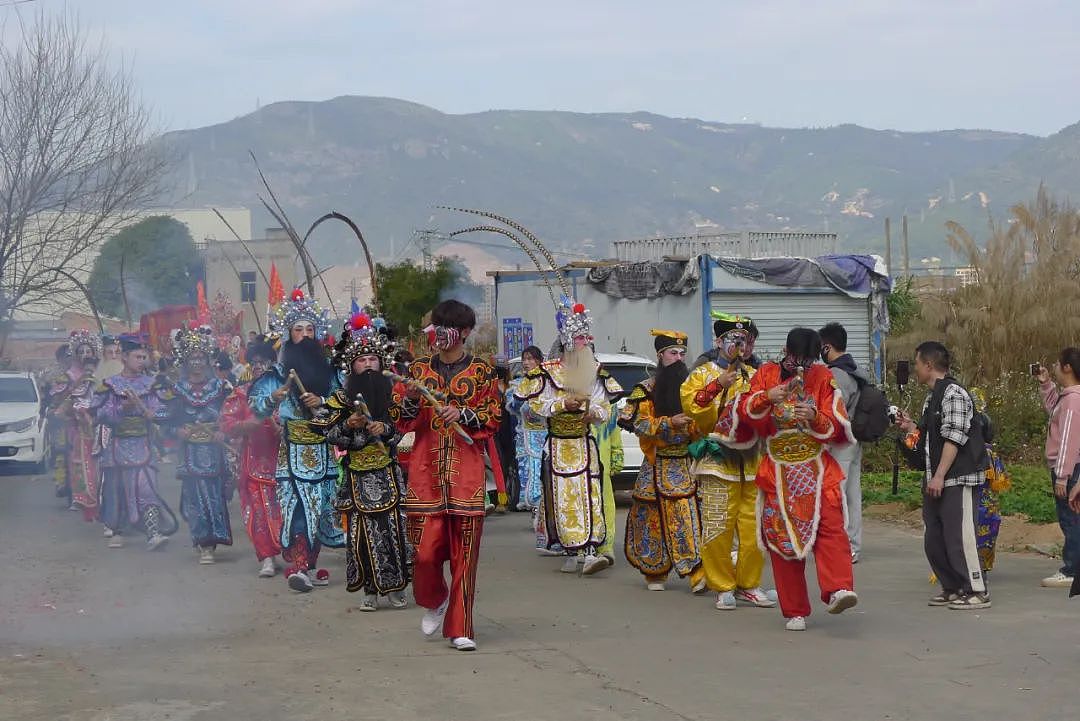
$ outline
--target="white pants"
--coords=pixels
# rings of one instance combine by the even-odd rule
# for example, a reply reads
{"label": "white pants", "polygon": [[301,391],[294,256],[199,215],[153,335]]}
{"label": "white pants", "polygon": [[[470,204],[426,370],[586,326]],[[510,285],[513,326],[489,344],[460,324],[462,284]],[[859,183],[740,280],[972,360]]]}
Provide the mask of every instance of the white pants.
{"label": "white pants", "polygon": [[843,496],[843,506],[846,529],[852,553],[858,554],[861,548],[862,516],[861,472],[862,452],[861,445],[857,442],[851,445],[835,447],[830,446],[829,450],[845,474],[845,479],[842,484]]}

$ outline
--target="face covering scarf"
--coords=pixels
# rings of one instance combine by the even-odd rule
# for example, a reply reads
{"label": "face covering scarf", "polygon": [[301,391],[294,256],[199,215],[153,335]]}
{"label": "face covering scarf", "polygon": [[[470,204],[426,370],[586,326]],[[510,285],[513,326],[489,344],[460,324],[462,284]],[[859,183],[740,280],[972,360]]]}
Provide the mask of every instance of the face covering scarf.
{"label": "face covering scarf", "polygon": [[457,345],[461,338],[461,333],[459,329],[442,326],[429,326],[425,329],[428,339],[429,345],[433,348],[440,351],[445,351]]}

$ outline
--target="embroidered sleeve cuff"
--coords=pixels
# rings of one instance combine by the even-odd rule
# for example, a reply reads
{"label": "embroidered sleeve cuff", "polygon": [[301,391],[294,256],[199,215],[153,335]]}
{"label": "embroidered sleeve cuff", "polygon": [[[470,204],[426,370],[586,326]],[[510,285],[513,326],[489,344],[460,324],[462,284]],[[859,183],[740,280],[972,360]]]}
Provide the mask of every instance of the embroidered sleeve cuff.
{"label": "embroidered sleeve cuff", "polygon": [[755,420],[759,420],[765,417],[769,412],[771,405],[765,393],[761,391],[757,391],[751,395],[747,402],[747,411],[749,416]]}
{"label": "embroidered sleeve cuff", "polygon": [[810,435],[820,440],[826,440],[832,437],[834,433],[834,425],[825,413],[818,412],[808,429]]}
{"label": "embroidered sleeve cuff", "polygon": [[473,409],[465,408],[460,411],[460,418],[459,423],[464,427],[476,430],[478,430],[484,426],[478,415]]}
{"label": "embroidered sleeve cuff", "polygon": [[419,414],[420,404],[418,400],[412,399],[405,397],[401,403],[401,416],[406,419],[415,419]]}

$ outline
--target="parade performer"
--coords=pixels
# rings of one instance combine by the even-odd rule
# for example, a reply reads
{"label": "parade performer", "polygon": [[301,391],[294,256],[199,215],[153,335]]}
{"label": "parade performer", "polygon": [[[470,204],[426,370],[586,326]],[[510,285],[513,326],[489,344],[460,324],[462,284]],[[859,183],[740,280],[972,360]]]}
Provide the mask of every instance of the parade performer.
{"label": "parade performer", "polygon": [[70,365],[61,376],[53,380],[49,387],[49,404],[52,409],[52,422],[56,424],[58,435],[62,433],[63,465],[56,471],[63,474],[65,490],[70,497],[71,508],[82,510],[85,520],[90,521],[96,520],[100,481],[94,450],[94,425],[90,412],[96,383],[94,373],[100,359],[101,345],[99,337],[86,330],[79,329],[71,332],[67,346],[70,350]]}
{"label": "parade performer", "polygon": [[329,442],[345,452],[342,462],[342,480],[334,507],[342,514],[346,540],[346,584],[349,592],[363,591],[359,611],[376,611],[379,596],[387,596],[391,607],[402,608],[407,604],[403,590],[410,581],[409,552],[405,530],[404,499],[406,491],[405,479],[395,457],[394,448],[400,438],[391,415],[393,383],[381,371],[392,366],[394,346],[384,320],[359,311],[348,320],[336,349],[333,362],[345,376],[344,387],[334,392],[312,424],[314,430],[325,435]]}
{"label": "parade performer", "polygon": [[701,358],[681,388],[681,406],[707,436],[690,445],[701,518],[701,555],[705,578],[709,588],[717,594],[717,610],[734,610],[739,602],[759,607],[775,607],[775,601],[760,587],[764,564],[764,555],[757,542],[757,487],[754,483],[760,459],[760,446],[754,434],[739,440],[733,435],[736,405],[740,396],[748,391],[756,368],[750,362],[754,340],[753,321],[747,317],[713,311],[715,349]]}
{"label": "parade performer", "polygon": [[111,548],[122,548],[122,535],[141,527],[147,537],[147,549],[158,549],[178,528],[177,519],[157,490],[157,458],[152,435],[158,431],[153,423],[162,403],[153,386],[153,377],[146,373],[149,354],[145,339],[136,335],[120,336],[122,370],[120,374],[104,378],[95,393],[92,407],[96,420],[104,429],[98,464],[102,472],[101,498],[99,512]]}
{"label": "parade performer", "polygon": [[[613,412],[606,424],[594,424],[594,433],[596,434],[603,474],[602,486],[603,507],[605,518],[616,518],[617,509],[613,481],[622,472],[624,464],[624,452],[621,429],[618,423],[619,419],[618,414]],[[597,554],[607,559],[610,566],[615,564],[615,547],[616,533],[611,531],[597,548]]]}
{"label": "parade performer", "polygon": [[173,337],[174,354],[181,368],[181,376],[178,382],[162,390],[164,403],[160,412],[161,422],[179,438],[177,476],[182,485],[180,505],[181,515],[189,526],[193,545],[199,552],[199,563],[203,565],[213,564],[216,545],[232,545],[232,534],[227,503],[231,490],[226,487],[231,481],[224,451],[225,435],[219,427],[221,411],[232,387],[214,375],[210,363],[216,343],[210,327],[204,326],[194,330],[182,327]]}
{"label": "parade performer", "polygon": [[[329,585],[329,572],[316,568],[321,546],[340,547],[344,546],[344,534],[338,525],[333,507],[339,469],[324,437],[313,431],[310,422],[316,412],[340,385],[323,346],[329,327],[328,315],[315,300],[306,298],[301,289],[295,289],[288,300],[275,307],[270,319],[271,330],[284,336],[279,363],[252,384],[248,399],[257,416],[267,419],[276,413],[284,429],[276,473],[278,498],[282,509],[281,543],[285,560],[289,565],[285,572],[289,587],[298,592],[310,592],[315,585]],[[308,572],[315,570],[314,579]]]}
{"label": "parade performer", "polygon": [[[477,566],[485,513],[484,447],[499,426],[501,407],[493,367],[468,353],[463,344],[476,325],[475,313],[469,306],[453,299],[441,302],[432,310],[428,340],[434,351],[431,356],[418,358],[410,366],[405,395],[396,398],[399,431],[416,433],[409,460],[406,505],[409,538],[415,549],[413,586],[416,603],[426,609],[420,628],[429,636],[441,629],[457,650],[470,651],[476,648],[473,621]],[[443,565],[449,560],[451,583],[448,590],[443,574]],[[442,399],[434,406],[431,398]]]}
{"label": "parade performer", "polygon": [[67,446],[67,419],[64,406],[69,399],[69,390],[71,383],[68,373],[74,362],[69,344],[65,343],[59,346],[54,353],[55,365],[49,369],[45,375],[45,412],[48,422],[47,430],[48,440],[49,465],[52,469],[55,488],[55,496],[65,500],[69,506],[69,510],[78,510],[72,500],[72,491],[68,477]]}
{"label": "parade performer", "polygon": [[828,367],[819,362],[821,339],[815,331],[803,327],[789,331],[781,363],[767,362],[753,376],[749,392],[741,395],[730,435],[738,441],[749,442],[755,434],[765,442],[765,452],[755,480],[761,493],[758,504],[760,535],[770,554],[780,605],[790,631],[806,630],[805,618],[811,611],[805,576],[805,557],[813,550],[822,600],[828,604],[828,613],[840,613],[856,604],[850,548],[845,529],[841,483],[844,473],[826,448],[828,444],[854,443],[841,394]]}
{"label": "parade performer", "polygon": [[620,416],[620,424],[638,436],[644,457],[632,494],[633,501],[627,519],[624,552],[629,563],[641,572],[650,591],[661,591],[671,570],[689,581],[694,594],[707,588],[699,550],[699,516],[688,445],[703,436],[694,420],[681,409],[680,390],[688,375],[685,359],[687,351],[687,335],[678,331],[652,330],[659,365],[654,375],[635,385]]}
{"label": "parade performer", "polygon": [[281,508],[277,498],[275,474],[281,437],[279,426],[274,417],[262,418],[256,416],[249,403],[248,395],[251,385],[269,371],[277,356],[273,345],[261,336],[247,346],[247,361],[251,369],[252,381],[237,387],[226,401],[221,416],[221,430],[238,445],[238,474],[237,485],[244,525],[260,564],[259,576],[266,579],[276,574],[275,557],[280,554],[282,529]]}
{"label": "parade performer", "polygon": [[546,419],[536,414],[522,398],[518,392],[527,375],[539,367],[544,360],[542,351],[535,346],[530,346],[523,351],[521,358],[521,365],[523,376],[513,380],[506,392],[506,407],[508,412],[516,415],[518,420],[515,430],[515,446],[519,486],[519,498],[517,509],[523,511],[535,511],[541,502],[542,497],[541,472],[544,442],[547,435],[547,426]]}
{"label": "parade performer", "polygon": [[535,413],[548,419],[548,431],[543,468],[544,480],[544,509],[541,517],[545,527],[547,548],[560,545],[567,555],[562,572],[575,573],[579,560],[583,565],[582,572],[588,576],[611,566],[610,559],[596,553],[609,531],[609,520],[614,530],[614,519],[605,519],[603,508],[603,470],[594,425],[607,423],[611,414],[611,404],[622,391],[618,383],[597,362],[592,348],[591,319],[586,307],[564,295],[556,317],[563,353],[559,363],[548,363],[528,375],[518,390],[519,398],[528,402]]}

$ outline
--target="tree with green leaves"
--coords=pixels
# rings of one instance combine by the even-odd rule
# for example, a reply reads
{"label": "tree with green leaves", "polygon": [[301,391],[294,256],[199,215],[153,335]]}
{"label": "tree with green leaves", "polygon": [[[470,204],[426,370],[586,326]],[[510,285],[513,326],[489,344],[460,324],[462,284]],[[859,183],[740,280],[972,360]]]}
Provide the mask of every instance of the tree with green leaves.
{"label": "tree with green leaves", "polygon": [[474,306],[483,299],[483,290],[476,284],[471,282],[464,264],[457,258],[438,258],[433,270],[428,270],[410,261],[405,261],[392,265],[377,264],[378,295],[382,313],[390,326],[403,336],[411,334],[420,328],[421,319],[442,299],[453,297]]}
{"label": "tree with green leaves", "polygon": [[191,303],[197,281],[202,275],[201,261],[187,226],[169,216],[153,216],[142,220],[120,231],[105,242],[93,266],[87,286],[98,307],[106,314],[135,321],[143,314],[163,306]]}

